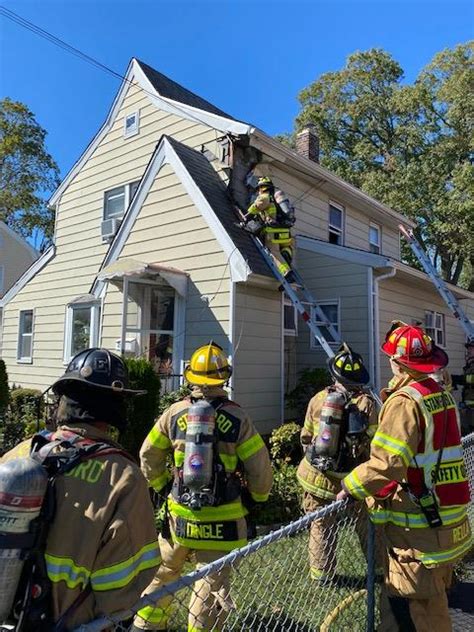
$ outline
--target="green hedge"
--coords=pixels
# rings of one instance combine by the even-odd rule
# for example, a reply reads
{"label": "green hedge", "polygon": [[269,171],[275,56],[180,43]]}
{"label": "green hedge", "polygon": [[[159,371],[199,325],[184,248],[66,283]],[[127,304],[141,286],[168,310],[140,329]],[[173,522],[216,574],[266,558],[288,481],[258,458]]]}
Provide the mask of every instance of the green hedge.
{"label": "green hedge", "polygon": [[137,458],[141,446],[159,413],[160,395],[160,380],[151,363],[144,358],[126,358],[125,362],[129,375],[129,388],[139,390],[146,390],[147,394],[129,399],[127,409],[127,427],[120,439],[121,445]]}
{"label": "green hedge", "polygon": [[10,395],[9,396],[8,376],[5,363],[1,358],[0,360],[0,418],[2,417],[6,410],[9,403]]}
{"label": "green hedge", "polygon": [[330,374],[326,369],[320,368],[309,369],[309,368],[300,372],[297,385],[286,397],[286,402],[289,407],[295,411],[297,421],[302,424],[304,420],[306,409],[310,399],[317,393],[333,382]]}

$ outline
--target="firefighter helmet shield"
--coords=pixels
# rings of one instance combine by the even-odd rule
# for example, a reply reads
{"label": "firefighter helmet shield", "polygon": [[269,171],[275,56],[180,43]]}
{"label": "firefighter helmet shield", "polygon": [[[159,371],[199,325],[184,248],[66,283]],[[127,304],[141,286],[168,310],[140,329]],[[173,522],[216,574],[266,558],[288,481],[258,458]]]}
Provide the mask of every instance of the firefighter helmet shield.
{"label": "firefighter helmet shield", "polygon": [[207,345],[202,346],[195,351],[192,356],[189,364],[184,371],[184,378],[191,384],[196,385],[219,386],[224,384],[230,377],[232,373],[232,369],[228,362],[227,357],[222,348],[211,340]]}
{"label": "firefighter helmet shield", "polygon": [[80,352],[71,360],[64,374],[52,386],[53,392],[58,395],[66,395],[81,385],[95,389],[126,395],[140,395],[146,392],[128,389],[128,372],[122,359],[117,355],[104,348],[91,348]]}
{"label": "firefighter helmet shield", "polygon": [[435,345],[432,340],[421,327],[417,326],[409,325],[400,321],[393,321],[392,326],[386,336],[385,341],[381,348],[381,350],[401,365],[422,373],[433,373],[447,366],[449,360],[447,354],[440,348]]}
{"label": "firefighter helmet shield", "polygon": [[257,188],[263,188],[263,189],[267,188],[274,189],[274,185],[270,177],[266,176],[262,177],[260,177],[257,184]]}
{"label": "firefighter helmet shield", "polygon": [[330,372],[336,380],[344,384],[358,384],[362,385],[367,384],[370,380],[369,374],[363,363],[363,359],[359,354],[354,352],[345,342],[339,350],[332,358],[328,358],[327,363]]}

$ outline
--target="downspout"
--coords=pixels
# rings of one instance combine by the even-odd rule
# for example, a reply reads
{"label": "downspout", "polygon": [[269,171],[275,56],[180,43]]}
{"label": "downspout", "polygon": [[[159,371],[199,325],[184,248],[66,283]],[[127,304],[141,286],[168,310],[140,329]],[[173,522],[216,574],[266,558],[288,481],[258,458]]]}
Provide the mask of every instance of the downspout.
{"label": "downspout", "polygon": [[234,399],[235,357],[234,358],[235,351],[234,347],[235,343],[235,325],[236,303],[236,283],[231,278],[229,281],[229,332],[228,337],[229,341],[228,350],[229,363],[234,368],[228,382],[228,387],[230,399]]}
{"label": "downspout", "polygon": [[396,275],[396,268],[392,266],[390,272],[377,276],[373,280],[373,288],[372,299],[374,318],[374,342],[375,380],[375,389],[379,392],[381,388],[380,365],[379,351],[380,347],[380,325],[379,302],[379,283],[384,280],[392,278]]}
{"label": "downspout", "polygon": [[285,346],[284,323],[284,292],[281,292],[281,316],[280,320],[281,332],[280,369],[280,424],[283,424],[285,419]]}

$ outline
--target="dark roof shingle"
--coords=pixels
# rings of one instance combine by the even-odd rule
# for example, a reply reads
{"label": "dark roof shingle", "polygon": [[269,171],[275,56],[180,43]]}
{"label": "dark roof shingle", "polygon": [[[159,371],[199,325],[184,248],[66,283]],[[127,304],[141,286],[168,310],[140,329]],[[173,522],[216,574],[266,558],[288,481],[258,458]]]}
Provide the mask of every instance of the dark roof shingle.
{"label": "dark roof shingle", "polygon": [[164,97],[216,115],[224,117],[233,120],[237,120],[201,97],[195,94],[151,67],[145,63],[137,59],[136,61],[140,66],[153,86],[160,95]]}
{"label": "dark roof shingle", "polygon": [[171,137],[165,136],[184,165],[190,175],[202,193],[234,244],[236,248],[247,262],[251,271],[256,274],[273,277],[272,272],[262,256],[249,233],[238,227],[238,219],[230,196],[226,190],[223,183],[214,169],[205,156],[201,153],[177,141]]}

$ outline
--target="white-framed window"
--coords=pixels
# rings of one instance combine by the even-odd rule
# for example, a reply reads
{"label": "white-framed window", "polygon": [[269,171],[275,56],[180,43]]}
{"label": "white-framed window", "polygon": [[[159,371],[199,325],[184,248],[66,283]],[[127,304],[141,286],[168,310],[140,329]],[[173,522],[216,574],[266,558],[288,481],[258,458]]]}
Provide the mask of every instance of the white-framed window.
{"label": "white-framed window", "polygon": [[33,340],[34,318],[34,311],[32,310],[21,310],[19,313],[19,327],[17,351],[17,361],[20,362],[31,363],[33,355]]}
{"label": "white-framed window", "polygon": [[375,254],[380,254],[382,250],[381,234],[382,230],[380,225],[372,222],[369,225],[369,251]]}
{"label": "white-framed window", "polygon": [[[324,314],[330,324],[335,328],[336,332],[340,335],[340,299],[327,299],[329,300],[319,301],[317,304]],[[315,313],[315,308],[311,307],[311,317],[319,328],[321,332],[331,346],[337,347],[340,343],[338,341],[334,341],[327,328],[317,316]],[[310,348],[313,349],[320,350],[321,346],[318,341],[314,336],[311,336],[311,341]]]}
{"label": "white-framed window", "polygon": [[72,357],[81,351],[88,348],[98,346],[101,308],[100,302],[88,303],[77,302],[67,306],[66,317],[64,358],[64,362],[68,363]]}
{"label": "white-framed window", "polygon": [[124,116],[124,138],[128,138],[135,135],[139,133],[139,111],[137,111]]}
{"label": "white-framed window", "polygon": [[4,266],[2,265],[0,265],[0,296],[2,295],[4,288]]}
{"label": "white-framed window", "polygon": [[104,220],[115,218],[122,218],[134,196],[138,187],[139,181],[136,181],[123,185],[104,192]]}
{"label": "white-framed window", "polygon": [[329,203],[329,215],[328,219],[329,229],[329,236],[328,238],[330,243],[339,245],[343,245],[344,241],[344,207],[335,202],[331,201]]}
{"label": "white-framed window", "polygon": [[285,294],[283,305],[283,316],[284,336],[298,336],[298,313],[296,309],[289,298]]}
{"label": "white-framed window", "polygon": [[432,339],[435,344],[441,347],[446,347],[445,315],[439,312],[426,310],[425,313],[425,329],[427,333]]}

